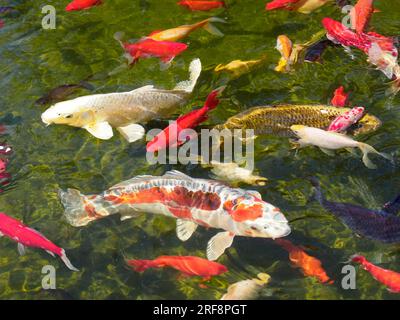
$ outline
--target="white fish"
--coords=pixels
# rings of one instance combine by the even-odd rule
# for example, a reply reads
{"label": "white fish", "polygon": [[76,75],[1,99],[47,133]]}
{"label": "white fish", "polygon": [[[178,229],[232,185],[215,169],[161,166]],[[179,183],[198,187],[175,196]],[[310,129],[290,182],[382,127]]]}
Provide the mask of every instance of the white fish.
{"label": "white fish", "polygon": [[331,155],[330,150],[345,149],[352,153],[354,148],[359,148],[363,154],[362,160],[367,168],[374,169],[378,168],[369,160],[368,156],[369,153],[375,153],[389,160],[393,160],[391,156],[384,153],[379,152],[369,145],[361,142],[356,141],[346,135],[334,132],[329,132],[321,129],[309,127],[301,125],[292,125],[291,129],[300,139],[295,142],[301,147],[312,145],[319,147],[324,152]]}
{"label": "white fish", "polygon": [[167,90],[157,89],[150,85],[139,88],[129,92],[102,94],[84,96],[71,100],[58,103],[51,107],[42,114],[42,121],[47,124],[63,124],[86,129],[90,133],[97,138],[107,140],[113,136],[113,127],[117,129],[130,143],[140,139],[144,136],[145,130],[139,123],[145,123],[152,119],[164,117],[171,114],[179,107],[185,104],[193,89],[201,72],[201,63],[199,59],[196,59],[191,62],[189,69],[190,73],[190,80],[178,83],[174,90]]}
{"label": "white fish", "polygon": [[222,296],[221,300],[253,300],[258,298],[259,294],[262,289],[270,280],[270,275],[263,273],[259,273],[257,278],[240,281],[229,286],[226,294]]}

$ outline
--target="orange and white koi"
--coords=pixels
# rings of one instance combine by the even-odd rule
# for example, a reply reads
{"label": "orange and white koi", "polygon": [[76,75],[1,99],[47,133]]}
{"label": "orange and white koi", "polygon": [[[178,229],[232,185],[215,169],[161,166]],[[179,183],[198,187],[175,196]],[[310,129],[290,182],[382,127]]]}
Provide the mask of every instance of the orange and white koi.
{"label": "orange and white koi", "polygon": [[355,255],[351,257],[351,261],[361,264],[362,268],[367,271],[379,282],[386,286],[390,292],[395,293],[400,293],[400,273],[390,270],[386,269],[376,266],[367,260],[364,256],[359,255]]}
{"label": "orange and white koi", "polygon": [[224,34],[211,23],[226,23],[226,21],[220,18],[212,17],[191,25],[183,25],[176,28],[169,29],[161,31],[155,31],[150,34],[147,38],[152,39],[158,41],[169,41],[174,42],[182,39],[186,37],[191,33],[196,30],[202,28],[211,34],[218,36],[223,36]]}
{"label": "orange and white koi", "polygon": [[267,11],[280,9],[292,11],[296,11],[301,13],[308,14],[319,8],[327,3],[333,0],[274,0],[266,4],[266,9]]}
{"label": "orange and white koi", "polygon": [[290,233],[290,228],[287,220],[278,208],[262,200],[261,196],[258,192],[229,187],[217,181],[202,179],[194,179],[178,171],[170,171],[162,176],[138,176],[118,184],[97,195],[82,195],[78,190],[72,189],[58,192],[64,208],[67,220],[74,226],[83,226],[92,221],[100,219],[110,215],[120,213],[123,219],[132,218],[143,212],[163,215],[177,219],[177,235],[180,240],[185,241],[189,239],[199,225],[209,228],[224,229],[209,241],[207,249],[207,256],[209,260],[215,260],[224,253],[225,249],[230,247],[235,236],[270,238],[284,237]]}
{"label": "orange and white koi", "polygon": [[289,71],[290,65],[291,63],[290,58],[292,53],[293,45],[291,40],[285,35],[279,35],[277,39],[277,42],[276,49],[280,52],[281,56],[278,65],[275,69],[275,71],[280,72],[284,72]]}
{"label": "orange and white koi", "polygon": [[301,247],[295,245],[286,239],[278,239],[274,241],[287,251],[288,251],[290,260],[295,266],[300,268],[302,272],[305,276],[315,277],[319,281],[322,283],[332,284],[333,282],[326,273],[322,266],[322,264],[320,260],[307,254]]}
{"label": "orange and white koi", "polygon": [[356,123],[363,117],[365,109],[362,107],[356,107],[352,109],[339,116],[332,122],[328,128],[328,131],[337,132],[344,132],[351,126]]}

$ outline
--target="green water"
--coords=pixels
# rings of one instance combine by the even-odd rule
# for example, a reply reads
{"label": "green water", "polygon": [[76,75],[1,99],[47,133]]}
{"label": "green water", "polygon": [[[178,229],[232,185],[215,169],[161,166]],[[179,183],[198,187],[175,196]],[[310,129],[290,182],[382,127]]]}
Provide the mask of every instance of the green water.
{"label": "green water", "polygon": [[[74,187],[85,193],[97,193],[116,183],[139,174],[162,174],[168,169],[178,169],[194,177],[208,177],[208,170],[193,166],[151,166],[146,162],[144,141],[128,144],[118,133],[109,141],[97,140],[83,130],[65,126],[44,126],[39,117],[46,107],[35,106],[34,101],[58,85],[78,82],[92,75],[98,77],[91,83],[97,93],[126,91],[148,84],[171,89],[177,82],[186,79],[188,63],[197,56],[201,59],[204,69],[192,99],[180,112],[184,112],[201,105],[209,92],[223,83],[223,79],[212,72],[215,65],[237,59],[248,60],[267,55],[268,61],[265,66],[228,84],[221,103],[211,116],[207,124],[216,124],[251,106],[278,103],[328,103],[335,88],[342,84],[351,91],[352,104],[364,106],[383,121],[382,129],[361,139],[396,158],[400,146],[399,113],[400,99],[385,96],[387,78],[367,63],[363,53],[354,51],[354,61],[341,48],[330,48],[325,55],[323,64],[304,64],[291,74],[279,74],[273,71],[280,54],[275,49],[276,37],[283,32],[296,42],[304,42],[321,29],[321,19],[326,16],[341,19],[341,12],[336,6],[328,5],[310,15],[279,11],[268,13],[264,11],[265,0],[249,1],[227,1],[229,9],[210,12],[192,13],[176,5],[174,0],[105,0],[102,6],[79,12],[65,12],[66,0],[50,1],[57,9],[57,30],[42,30],[41,25],[41,6],[48,3],[33,1],[2,1],[2,5],[15,5],[20,14],[5,19],[6,26],[0,30],[0,117],[7,116],[17,125],[15,134],[6,139],[15,149],[9,169],[14,178],[14,188],[0,195],[0,209],[43,233],[57,244],[65,248],[70,259],[81,271],[72,273],[60,261],[39,250],[29,249],[25,256],[18,256],[16,243],[4,238],[0,240],[0,299],[219,299],[229,284],[255,276],[259,272],[268,272],[273,279],[261,294],[260,299],[397,299],[396,295],[390,293],[362,269],[357,274],[357,290],[343,290],[340,286],[342,262],[356,252],[362,253],[370,260],[386,268],[400,271],[398,247],[359,238],[317,204],[307,202],[311,189],[305,177],[315,174],[319,177],[328,199],[376,208],[395,197],[399,192],[400,176],[397,165],[375,157],[379,170],[368,170],[359,159],[345,152],[329,157],[314,148],[302,150],[296,155],[286,139],[267,136],[256,141],[256,168],[271,181],[267,186],[256,188],[265,200],[279,207],[292,222],[291,241],[309,248],[309,254],[319,258],[335,284],[323,285],[292,267],[285,251],[267,239],[236,238],[232,248],[219,261],[227,266],[231,272],[213,279],[206,289],[198,287],[199,279],[178,277],[178,272],[170,269],[149,270],[140,275],[125,267],[124,258],[152,259],[160,255],[194,255],[205,257],[206,244],[216,231],[200,228],[189,241],[182,243],[175,236],[175,220],[148,215],[122,222],[116,217],[111,217],[82,228],[71,227],[64,219],[63,210],[56,193],[59,188]],[[138,38],[153,31],[196,22],[213,15],[226,19],[228,24],[220,26],[226,37],[217,38],[200,29],[184,40],[190,48],[176,59],[170,69],[161,72],[157,59],[142,60],[134,68],[106,76],[125,62],[120,47],[112,37],[115,32],[124,31],[129,38]],[[373,29],[386,35],[397,35],[400,29],[399,5],[395,1],[377,0],[375,5],[382,11],[374,15],[372,22]],[[57,291],[41,290],[42,266],[53,264],[57,271]],[[82,90],[75,95],[86,95],[89,91]]]}

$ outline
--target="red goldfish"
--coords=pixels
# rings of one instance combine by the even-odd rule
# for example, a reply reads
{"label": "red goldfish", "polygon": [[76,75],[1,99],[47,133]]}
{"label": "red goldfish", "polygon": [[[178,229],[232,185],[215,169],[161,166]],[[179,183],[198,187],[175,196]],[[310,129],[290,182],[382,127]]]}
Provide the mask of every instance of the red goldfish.
{"label": "red goldfish", "polygon": [[223,7],[227,7],[224,1],[205,1],[183,0],[178,2],[178,5],[180,5],[189,9],[192,11],[207,11]]}
{"label": "red goldfish", "polygon": [[347,103],[349,94],[344,91],[344,87],[342,86],[341,86],[335,90],[334,95],[334,96],[331,101],[331,104],[336,107],[345,107]]}
{"label": "red goldfish", "polygon": [[161,256],[153,260],[127,260],[128,265],[132,267],[136,272],[142,272],[149,268],[157,268],[170,267],[179,271],[183,274],[189,276],[200,276],[205,280],[209,280],[213,276],[219,275],[228,271],[227,267],[221,264],[198,257],[192,256]]}
{"label": "red goldfish", "polygon": [[203,122],[207,120],[208,117],[207,113],[218,106],[219,102],[217,95],[224,89],[222,88],[213,91],[210,93],[203,107],[199,109],[194,110],[186,114],[181,116],[161,132],[148,143],[146,148],[148,152],[154,152],[159,150],[164,149],[168,146],[172,147],[176,147],[182,145],[185,141],[178,140],[179,136],[179,133],[186,129],[190,128],[194,128]]}
{"label": "red goldfish", "polygon": [[266,10],[274,10],[279,9],[295,11],[306,14],[308,14],[322,6],[331,1],[332,0],[274,0],[266,4]]}
{"label": "red goldfish", "polygon": [[283,239],[276,239],[275,242],[282,246],[285,250],[289,252],[289,258],[292,263],[296,266],[300,268],[305,276],[309,276],[317,278],[321,283],[325,283],[332,284],[333,282],[326,273],[323,268],[320,260],[307,254],[302,248],[293,244],[289,240]]}
{"label": "red goldfish", "polygon": [[3,213],[0,213],[0,236],[5,236],[17,242],[18,242],[18,251],[22,256],[25,252],[25,246],[31,247],[40,248],[46,251],[53,256],[58,255],[69,269],[75,271],[79,271],[71,263],[67,257],[64,249],[57,246],[37,231],[28,227],[24,225],[19,221]]}
{"label": "red goldfish", "polygon": [[351,18],[352,28],[356,30],[357,33],[363,33],[367,27],[370,19],[374,10],[373,4],[373,0],[359,0],[352,10],[351,13]]}
{"label": "red goldfish", "polygon": [[[124,49],[128,54],[128,59],[130,64],[137,62],[140,58],[144,59],[154,57],[159,58],[163,63],[168,64],[178,55],[187,49],[187,45],[183,43],[166,41],[156,41],[152,39],[146,39],[146,38],[132,44],[129,43],[121,44]],[[116,35],[116,39],[119,41],[118,35]]]}
{"label": "red goldfish", "polygon": [[355,255],[351,257],[351,261],[361,264],[364,270],[368,271],[375,279],[387,287],[390,292],[395,293],[400,293],[400,273],[385,269],[375,266],[371,262],[367,261],[365,257],[360,255]]}
{"label": "red goldfish", "polygon": [[68,11],[74,11],[88,9],[94,6],[99,5],[103,2],[100,0],[74,0],[66,6],[65,10]]}
{"label": "red goldfish", "polygon": [[349,127],[356,123],[363,117],[365,108],[361,107],[356,107],[352,109],[339,116],[332,122],[328,128],[328,131],[337,132],[342,132],[346,131]]}

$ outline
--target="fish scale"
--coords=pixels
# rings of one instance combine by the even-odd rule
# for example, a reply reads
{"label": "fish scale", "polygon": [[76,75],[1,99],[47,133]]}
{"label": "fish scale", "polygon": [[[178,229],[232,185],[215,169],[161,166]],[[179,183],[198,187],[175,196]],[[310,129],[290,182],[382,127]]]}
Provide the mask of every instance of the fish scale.
{"label": "fish scale", "polygon": [[[221,130],[224,129],[253,129],[256,135],[267,134],[271,134],[284,137],[290,137],[294,136],[289,127],[296,124],[325,129],[328,127],[335,118],[350,110],[349,108],[339,108],[331,106],[321,105],[277,105],[275,106],[267,106],[253,107],[243,112],[228,119],[224,124],[216,126],[215,129]],[[358,122],[358,127],[354,131],[355,135],[368,133],[376,130],[381,126],[381,122],[377,117],[367,114]]]}

